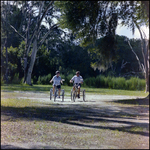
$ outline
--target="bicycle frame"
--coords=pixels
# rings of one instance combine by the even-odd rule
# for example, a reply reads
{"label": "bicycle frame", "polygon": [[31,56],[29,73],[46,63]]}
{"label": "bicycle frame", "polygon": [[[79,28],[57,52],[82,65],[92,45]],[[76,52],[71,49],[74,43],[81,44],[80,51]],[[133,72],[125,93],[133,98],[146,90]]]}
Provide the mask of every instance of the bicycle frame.
{"label": "bicycle frame", "polygon": [[[75,100],[78,94],[78,90],[79,82],[78,84],[74,84],[72,89],[71,92],[71,99],[72,101],[72,97],[74,102],[75,102]],[[73,94],[73,95],[72,96],[72,94]]]}
{"label": "bicycle frame", "polygon": [[[56,87],[59,85],[54,85],[54,89],[55,87],[54,92],[54,101],[56,101],[56,98],[58,94],[58,90],[60,90]],[[62,101],[64,101],[64,90],[63,88],[60,92],[62,91],[62,94],[59,96],[62,96]],[[53,89],[50,89],[50,101],[52,98]]]}
{"label": "bicycle frame", "polygon": [[[71,92],[71,101],[72,99],[75,103],[75,100],[78,94],[78,90],[79,82],[78,84],[74,84],[72,89]],[[83,100],[84,102],[85,100],[85,89],[81,90],[83,91],[79,91],[82,92]]]}

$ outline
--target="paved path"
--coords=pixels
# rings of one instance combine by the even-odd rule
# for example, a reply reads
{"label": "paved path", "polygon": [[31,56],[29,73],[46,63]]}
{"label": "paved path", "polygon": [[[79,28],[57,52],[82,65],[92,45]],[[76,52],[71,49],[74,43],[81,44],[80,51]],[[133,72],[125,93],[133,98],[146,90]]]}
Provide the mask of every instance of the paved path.
{"label": "paved path", "polygon": [[[135,138],[136,134],[142,138],[143,143],[149,141],[149,131],[140,132],[136,131],[131,134],[128,132],[128,128],[133,127],[141,127],[147,131],[149,124],[149,108],[145,107],[136,106],[136,107],[120,105],[114,103],[110,103],[116,100],[135,99],[138,97],[134,96],[112,95],[86,94],[86,100],[87,101],[83,102],[82,97],[74,102],[71,101],[70,94],[66,93],[67,97],[66,95],[63,103],[61,99],[57,98],[55,102],[49,98],[49,93],[37,92],[32,92],[16,91],[12,92],[8,92],[3,98],[12,98],[14,97],[20,99],[30,99],[30,100],[43,102],[43,105],[48,104],[53,104],[54,110],[60,108],[64,108],[61,116],[56,110],[54,116],[58,119],[53,118],[53,117],[49,119],[54,119],[51,123],[55,123],[55,120],[59,125],[60,123],[56,121],[62,117],[67,118],[68,119],[61,122],[66,125],[70,130],[73,127],[80,130],[84,130],[84,131],[93,129],[96,131],[105,129],[105,134],[108,130],[108,135],[116,130],[121,131],[123,129],[127,130],[127,134]],[[22,149],[20,148],[27,149],[40,149],[45,148],[52,149],[59,148],[54,146],[56,144],[50,145],[44,145],[44,143],[32,143],[16,143],[2,144],[1,147],[3,149]],[[109,148],[106,140],[106,144],[102,145],[102,149]],[[68,108],[72,114],[66,114]],[[70,115],[72,115],[73,120],[70,120]],[[61,141],[56,141],[58,145]],[[108,141],[113,141],[113,139],[109,139]],[[96,120],[93,123],[92,120],[94,119]],[[121,133],[124,137],[124,132]],[[128,138],[123,140],[128,141]],[[125,133],[125,137],[129,137],[126,135]],[[141,147],[144,148],[148,145],[145,146]],[[112,147],[115,148],[119,147]],[[104,135],[102,136],[108,136]],[[73,109],[73,114],[72,112]],[[111,136],[114,134],[110,135]]]}

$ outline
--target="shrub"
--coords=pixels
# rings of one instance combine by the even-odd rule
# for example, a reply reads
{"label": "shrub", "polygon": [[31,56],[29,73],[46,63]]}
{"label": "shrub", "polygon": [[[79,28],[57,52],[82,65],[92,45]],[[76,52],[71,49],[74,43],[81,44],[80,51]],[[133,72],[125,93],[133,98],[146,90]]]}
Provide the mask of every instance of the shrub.
{"label": "shrub", "polygon": [[38,79],[37,84],[41,84],[41,76],[39,76]]}
{"label": "shrub", "polygon": [[131,77],[130,79],[126,81],[126,89],[129,90],[144,90],[145,89],[145,85],[146,83],[144,79],[140,79],[137,77]]}
{"label": "shrub", "polygon": [[110,88],[112,83],[111,82],[111,77],[107,76],[109,77],[105,77],[104,79],[105,83],[105,87],[108,88]]}
{"label": "shrub", "polygon": [[99,75],[99,78],[100,82],[99,80],[100,87],[105,87],[105,76],[101,75],[100,77]]}
{"label": "shrub", "polygon": [[115,87],[113,88],[118,89],[125,89],[125,82],[126,82],[125,78],[121,77],[117,78],[115,78]]}
{"label": "shrub", "polygon": [[23,77],[20,81],[20,84],[23,84],[24,83],[24,79]]}
{"label": "shrub", "polygon": [[84,81],[85,84],[90,87],[95,87],[96,85],[96,81],[95,77],[89,77],[91,78],[86,78]]}
{"label": "shrub", "polygon": [[145,81],[144,79],[140,79],[135,77],[131,77],[131,78],[127,80],[123,77],[112,77],[108,76],[106,77],[102,75],[100,75],[95,78],[96,77],[90,77],[85,79],[84,82],[84,86],[92,87],[101,88],[119,89],[130,90],[144,90],[145,88]]}
{"label": "shrub", "polygon": [[51,74],[47,74],[49,75],[43,76],[41,77],[40,75],[38,78],[37,84],[40,84],[47,85],[51,83],[49,82],[51,79]]}
{"label": "shrub", "polygon": [[3,76],[1,74],[1,84],[2,86],[5,82]]}
{"label": "shrub", "polygon": [[20,78],[19,80],[19,73],[15,73],[14,77],[13,78],[11,83],[14,84],[20,84],[21,80]]}
{"label": "shrub", "polygon": [[137,89],[140,90],[145,90],[146,86],[146,81],[144,79],[140,79],[138,83]]}
{"label": "shrub", "polygon": [[74,74],[70,74],[66,76],[65,79],[65,83],[70,86],[74,85],[71,83],[70,82],[71,78],[75,75]]}

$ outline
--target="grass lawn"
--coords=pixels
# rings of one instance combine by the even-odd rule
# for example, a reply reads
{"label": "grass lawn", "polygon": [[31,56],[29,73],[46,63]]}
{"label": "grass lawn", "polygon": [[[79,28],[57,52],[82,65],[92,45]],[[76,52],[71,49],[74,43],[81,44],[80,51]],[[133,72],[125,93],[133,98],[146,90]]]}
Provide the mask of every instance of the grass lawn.
{"label": "grass lawn", "polygon": [[[105,95],[125,95],[132,96],[145,97],[149,94],[142,91],[133,91],[125,90],[111,89],[99,88],[95,88],[81,87],[81,89],[85,89],[86,93],[89,93]],[[14,84],[11,84],[7,85],[1,85],[1,90],[4,91],[30,91],[45,92],[49,92],[50,88],[52,88],[52,85],[35,85],[31,86],[27,85]],[[64,91],[66,92],[70,92],[72,87],[70,86],[63,86],[62,84],[62,89],[66,90]]]}

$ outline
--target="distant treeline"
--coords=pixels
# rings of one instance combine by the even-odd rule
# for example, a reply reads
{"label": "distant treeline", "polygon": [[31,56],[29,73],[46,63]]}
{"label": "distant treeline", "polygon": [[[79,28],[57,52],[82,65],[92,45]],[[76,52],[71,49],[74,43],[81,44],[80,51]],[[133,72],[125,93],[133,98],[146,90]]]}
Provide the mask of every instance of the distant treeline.
{"label": "distant treeline", "polygon": [[[69,42],[69,41],[65,43],[61,43],[61,46],[56,49],[52,48],[48,51],[46,51],[46,46],[43,45],[41,49],[38,51],[37,56],[32,75],[32,79],[36,84],[41,76],[42,77],[49,75],[48,74],[54,75],[56,70],[60,71],[62,75],[67,76],[70,74],[75,74],[76,71],[79,70],[84,78],[88,78],[92,77],[94,78],[101,74],[102,75],[106,76],[119,77],[126,77],[124,78],[128,79],[131,77],[138,77],[143,79],[144,78],[142,74],[139,69],[138,62],[135,56],[126,42],[124,41],[125,37],[123,36],[117,36],[117,45],[116,56],[117,58],[107,70],[101,72],[97,69],[95,70],[91,67],[91,63],[93,63],[92,55],[88,50],[88,48],[83,48],[78,45]],[[8,54],[8,78],[9,82],[7,83],[11,83],[14,79],[16,74],[18,74],[18,80],[23,78],[24,76],[24,62],[23,58],[24,40],[19,46],[15,48],[11,46],[7,48]],[[1,73],[1,77],[4,83],[5,82],[6,62],[6,51],[5,46],[4,48],[1,52],[1,66],[2,64]],[[131,39],[130,41],[134,50],[139,57],[142,63],[142,55],[140,49],[140,40],[138,39]]]}
{"label": "distant treeline", "polygon": [[[83,87],[104,88],[114,89],[131,90],[139,90],[144,91],[145,89],[145,80],[137,77],[131,77],[130,79],[126,79],[123,77],[112,77],[108,76],[106,77],[103,75],[99,75],[96,77],[89,77],[85,79],[84,80]],[[48,85],[50,84],[49,82],[52,77],[51,73],[46,76],[39,76],[37,81],[34,77],[31,83],[36,84]],[[62,79],[66,79],[65,80],[63,83],[63,85],[66,85],[71,86],[73,85],[69,82],[71,78],[72,78],[74,74],[71,74],[67,76],[61,75],[60,75]],[[22,84],[23,82],[23,78],[21,79],[19,79],[19,74],[15,74],[15,75],[11,83],[16,84]],[[2,84],[4,83],[3,81]]]}

